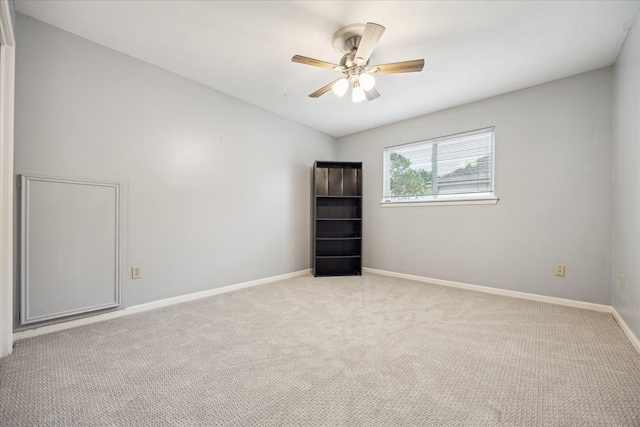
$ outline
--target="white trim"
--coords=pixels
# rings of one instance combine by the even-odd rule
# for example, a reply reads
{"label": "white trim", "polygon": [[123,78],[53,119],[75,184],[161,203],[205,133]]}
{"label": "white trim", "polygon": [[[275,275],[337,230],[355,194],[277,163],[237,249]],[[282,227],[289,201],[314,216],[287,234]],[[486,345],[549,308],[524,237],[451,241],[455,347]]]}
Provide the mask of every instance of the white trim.
{"label": "white trim", "polygon": [[614,318],[631,343],[640,355],[640,341],[633,333],[614,307],[612,307],[612,314]]}
{"label": "white trim", "polygon": [[496,197],[485,197],[481,198],[474,198],[452,199],[442,199],[424,200],[412,202],[381,202],[380,206],[385,208],[396,207],[408,207],[431,206],[465,205],[496,205],[499,199]]}
{"label": "white trim", "polygon": [[311,274],[311,268],[299,271],[280,275],[226,286],[151,302],[129,307],[124,309],[68,321],[56,324],[48,325],[36,328],[19,331],[14,333],[15,340],[23,339],[73,328],[106,320],[113,319],[133,314],[191,301],[237,290],[256,286],[274,282],[290,278]]}
{"label": "white trim", "polygon": [[368,268],[364,267],[362,270],[370,273],[400,278],[422,282],[451,287],[504,296],[537,301],[566,306],[579,308],[608,313],[612,313],[612,307],[608,305],[597,304],[560,298],[540,295],[476,285],[412,275]]}
{"label": "white trim", "polygon": [[0,320],[0,358],[11,354],[13,346],[13,236],[14,182],[13,178],[14,142],[14,116],[15,44],[10,8],[8,0],[1,0],[0,5],[0,64],[0,175]]}

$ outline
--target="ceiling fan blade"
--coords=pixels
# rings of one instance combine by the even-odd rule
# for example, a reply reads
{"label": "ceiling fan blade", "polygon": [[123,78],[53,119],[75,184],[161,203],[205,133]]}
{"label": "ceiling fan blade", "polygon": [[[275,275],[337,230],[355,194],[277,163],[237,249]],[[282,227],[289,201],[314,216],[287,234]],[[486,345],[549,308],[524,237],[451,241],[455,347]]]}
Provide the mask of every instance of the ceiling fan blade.
{"label": "ceiling fan blade", "polygon": [[292,62],[295,62],[308,65],[331,69],[335,69],[340,71],[344,68],[339,65],[307,57],[299,55],[292,56]]}
{"label": "ceiling fan blade", "polygon": [[418,72],[423,70],[424,64],[424,59],[416,60],[386,64],[376,65],[369,68],[369,72],[379,74],[405,73],[408,72]]}
{"label": "ceiling fan blade", "polygon": [[331,90],[334,84],[341,79],[338,79],[328,84],[309,95],[309,97],[316,98],[320,97],[322,95]]}
{"label": "ceiling fan blade", "polygon": [[371,101],[379,97],[380,95],[380,93],[374,88],[373,88],[368,91],[364,91],[366,97],[368,101]]}
{"label": "ceiling fan blade", "polygon": [[385,30],[385,27],[374,23],[366,23],[366,25],[357,49],[355,57],[355,62],[359,65],[365,66],[372,52],[379,41]]}

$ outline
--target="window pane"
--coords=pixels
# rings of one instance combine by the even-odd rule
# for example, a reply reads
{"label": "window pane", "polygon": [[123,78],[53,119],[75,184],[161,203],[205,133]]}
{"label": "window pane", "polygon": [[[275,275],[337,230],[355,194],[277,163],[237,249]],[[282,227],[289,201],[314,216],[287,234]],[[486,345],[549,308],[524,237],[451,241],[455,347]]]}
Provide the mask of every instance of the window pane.
{"label": "window pane", "polygon": [[492,192],[491,173],[492,175],[491,159],[492,134],[485,133],[472,135],[446,142],[438,143],[438,194],[460,194],[484,192]]}

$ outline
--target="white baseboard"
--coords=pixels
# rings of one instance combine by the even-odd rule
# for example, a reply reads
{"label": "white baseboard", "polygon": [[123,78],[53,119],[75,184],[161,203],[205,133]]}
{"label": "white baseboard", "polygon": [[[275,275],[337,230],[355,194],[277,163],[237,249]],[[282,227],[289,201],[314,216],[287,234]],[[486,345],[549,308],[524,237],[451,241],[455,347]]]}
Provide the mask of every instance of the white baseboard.
{"label": "white baseboard", "polygon": [[59,323],[24,330],[13,333],[14,342],[18,340],[72,328],[102,321],[121,317],[133,314],[182,303],[237,290],[269,283],[299,276],[307,275],[311,273],[311,268],[299,271],[280,275],[226,286],[151,302],[133,306],[123,309],[71,320]]}
{"label": "white baseboard", "polygon": [[598,304],[572,300],[514,291],[450,281],[387,271],[362,267],[363,272],[365,272],[399,278],[434,284],[458,288],[480,292],[506,296],[537,301],[566,306],[591,310],[608,313],[610,312],[636,351],[640,354],[640,340],[633,333],[614,307],[607,305]]}
{"label": "white baseboard", "polygon": [[597,304],[560,298],[540,295],[522,292],[469,284],[425,277],[392,272],[363,267],[363,271],[376,274],[435,284],[480,292],[531,300],[572,307],[587,309],[601,312],[612,313],[612,307],[608,305]]}
{"label": "white baseboard", "polygon": [[[161,300],[138,305],[119,310],[71,320],[65,322],[19,331],[13,334],[14,341],[58,331],[147,311],[237,290],[269,283],[290,278],[311,274],[311,268],[295,272],[222,287]],[[613,306],[585,302],[501,289],[425,277],[363,267],[363,272],[388,276],[451,287],[542,302],[603,312],[611,313],[635,349],[640,355],[640,342]]]}
{"label": "white baseboard", "polygon": [[622,318],[614,307],[612,307],[612,314],[614,318],[629,340],[639,354],[640,354],[640,341],[633,333],[626,323]]}

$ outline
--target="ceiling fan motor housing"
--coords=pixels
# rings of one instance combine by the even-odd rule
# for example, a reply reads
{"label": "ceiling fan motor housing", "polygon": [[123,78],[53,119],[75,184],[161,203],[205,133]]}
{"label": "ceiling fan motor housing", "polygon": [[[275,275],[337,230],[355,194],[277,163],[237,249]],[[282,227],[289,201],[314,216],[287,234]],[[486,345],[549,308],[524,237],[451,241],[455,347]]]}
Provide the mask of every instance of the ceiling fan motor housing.
{"label": "ceiling fan motor housing", "polygon": [[359,75],[366,71],[364,70],[368,64],[368,60],[363,64],[358,64],[356,61],[356,53],[361,37],[357,36],[353,36],[346,41],[344,44],[350,48],[350,52],[343,55],[340,61],[340,65],[347,79],[351,82],[355,82],[359,80]]}

